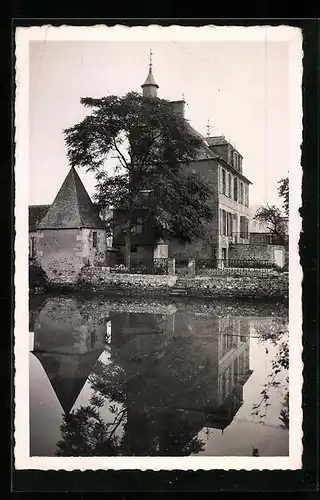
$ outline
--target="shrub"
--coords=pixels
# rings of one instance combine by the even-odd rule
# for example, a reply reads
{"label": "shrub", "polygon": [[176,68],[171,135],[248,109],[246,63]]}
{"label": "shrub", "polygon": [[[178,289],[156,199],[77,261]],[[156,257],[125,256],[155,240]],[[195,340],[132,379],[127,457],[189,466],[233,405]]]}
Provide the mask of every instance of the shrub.
{"label": "shrub", "polygon": [[35,262],[30,262],[29,265],[29,286],[32,290],[32,288],[41,287],[46,287],[48,281],[47,276],[45,272],[40,265]]}

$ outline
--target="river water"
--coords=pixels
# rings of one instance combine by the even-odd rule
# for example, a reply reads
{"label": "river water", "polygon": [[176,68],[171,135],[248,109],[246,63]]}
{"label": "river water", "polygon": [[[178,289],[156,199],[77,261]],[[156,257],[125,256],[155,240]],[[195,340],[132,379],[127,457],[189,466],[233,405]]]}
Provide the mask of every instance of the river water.
{"label": "river water", "polygon": [[43,295],[30,300],[30,369],[30,456],[174,456],[202,455],[215,456],[287,456],[289,452],[288,404],[288,311],[283,304],[203,302],[113,299],[100,296],[62,295]]}

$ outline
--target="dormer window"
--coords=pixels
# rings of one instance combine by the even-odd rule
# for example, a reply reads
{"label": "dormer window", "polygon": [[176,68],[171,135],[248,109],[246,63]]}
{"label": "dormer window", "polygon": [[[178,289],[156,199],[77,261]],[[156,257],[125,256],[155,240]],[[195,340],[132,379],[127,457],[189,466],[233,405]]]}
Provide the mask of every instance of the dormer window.
{"label": "dormer window", "polygon": [[242,174],[242,158],[240,158],[240,162],[239,169]]}
{"label": "dormer window", "polygon": [[232,153],[232,164],[234,168],[237,168],[236,161],[236,153],[234,150]]}

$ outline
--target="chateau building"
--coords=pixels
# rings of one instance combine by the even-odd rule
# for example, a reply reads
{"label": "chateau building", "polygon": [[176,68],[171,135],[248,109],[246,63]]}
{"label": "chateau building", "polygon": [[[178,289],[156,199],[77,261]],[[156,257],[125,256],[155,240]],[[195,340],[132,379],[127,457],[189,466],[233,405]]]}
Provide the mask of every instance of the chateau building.
{"label": "chateau building", "polygon": [[[211,189],[212,194],[207,203],[211,206],[214,216],[213,220],[206,225],[206,236],[193,243],[184,245],[174,240],[156,243],[150,221],[144,223],[143,214],[136,214],[137,221],[136,230],[132,236],[131,261],[156,257],[173,257],[177,259],[197,258],[210,259],[224,259],[233,258],[233,245],[249,243],[249,188],[251,181],[244,176],[242,163],[243,157],[223,136],[206,138],[193,128],[186,119],[186,124],[191,132],[201,138],[202,144],[197,158],[188,168],[205,178]],[[152,71],[152,65],[150,64],[149,73],[142,87],[143,96],[157,99],[159,87],[156,83]],[[115,231],[113,245],[119,249],[123,256],[125,251],[125,242],[124,235],[120,228],[122,215],[120,211],[115,211],[114,218],[119,221],[119,227]],[[185,100],[171,101],[174,111],[184,117],[185,113]]]}
{"label": "chateau building", "polygon": [[[186,167],[203,176],[211,189],[211,195],[207,202],[212,209],[214,215],[213,220],[206,224],[204,237],[189,244],[182,244],[174,239],[167,241],[157,241],[151,219],[145,221],[143,212],[132,214],[136,221],[131,244],[131,261],[146,260],[161,257],[175,258],[177,261],[190,258],[207,259],[232,259],[237,245],[249,244],[249,188],[251,183],[243,173],[242,156],[224,136],[214,137],[204,137],[192,127],[186,119],[186,124],[190,131],[201,139],[202,143],[196,159]],[[29,257],[37,261],[50,278],[59,277],[60,282],[66,276],[67,281],[74,280],[83,265],[106,265],[107,249],[112,247],[118,251],[121,261],[125,253],[125,240],[121,222],[124,213],[118,210],[113,211],[114,229],[112,241],[107,241],[105,225],[98,206],[93,204],[75,169],[71,168],[62,185],[52,205],[29,206]],[[159,88],[155,81],[150,64],[148,77],[142,86],[143,96],[157,98]],[[185,118],[185,100],[171,101],[174,111]]]}

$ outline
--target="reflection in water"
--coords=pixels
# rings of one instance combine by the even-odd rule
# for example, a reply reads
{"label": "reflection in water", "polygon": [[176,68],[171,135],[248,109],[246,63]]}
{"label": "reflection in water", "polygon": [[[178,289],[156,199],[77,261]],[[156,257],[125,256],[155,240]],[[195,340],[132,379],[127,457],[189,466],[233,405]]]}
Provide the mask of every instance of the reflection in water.
{"label": "reflection in water", "polygon": [[[225,454],[219,442],[223,435],[224,451],[232,440],[226,434],[232,433],[241,411],[245,411],[247,428],[252,416],[252,401],[245,409],[244,386],[259,396],[260,380],[250,385],[255,373],[250,367],[250,346],[252,330],[258,332],[259,317],[232,315],[229,307],[221,314],[192,306],[169,304],[142,303],[132,308],[128,302],[110,302],[94,299],[82,299],[70,296],[56,296],[47,298],[30,309],[30,322],[34,336],[33,358],[42,364],[30,382],[31,404],[31,455],[42,454],[64,456],[105,456],[112,455],[179,456],[195,454]],[[55,432],[50,431],[52,442],[45,445],[41,438],[39,424],[44,429],[54,398],[59,402],[61,409]],[[39,396],[47,378],[53,390],[49,404],[45,399],[49,395]],[[241,446],[235,454],[251,454],[253,445]],[[285,409],[286,402],[282,402],[280,417],[283,425],[288,419]],[[34,393],[38,395],[43,416],[37,410]],[[246,430],[248,439],[257,431]],[[286,443],[282,454],[288,453]]]}

